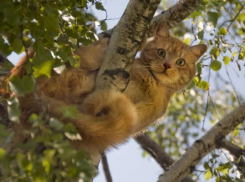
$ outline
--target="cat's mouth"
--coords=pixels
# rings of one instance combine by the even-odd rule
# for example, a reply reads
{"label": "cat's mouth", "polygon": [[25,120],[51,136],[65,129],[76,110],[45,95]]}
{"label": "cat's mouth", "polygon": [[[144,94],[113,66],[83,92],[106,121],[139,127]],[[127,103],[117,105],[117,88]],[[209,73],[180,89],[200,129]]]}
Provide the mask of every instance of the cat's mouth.
{"label": "cat's mouth", "polygon": [[168,76],[166,68],[163,72],[164,75]]}

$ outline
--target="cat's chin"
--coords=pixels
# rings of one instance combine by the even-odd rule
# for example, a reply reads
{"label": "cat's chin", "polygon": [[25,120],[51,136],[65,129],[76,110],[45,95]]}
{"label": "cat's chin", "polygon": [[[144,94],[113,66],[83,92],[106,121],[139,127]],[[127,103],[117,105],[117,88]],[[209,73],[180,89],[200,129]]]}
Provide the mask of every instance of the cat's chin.
{"label": "cat's chin", "polygon": [[176,80],[171,75],[166,72],[160,72],[162,73],[158,72],[155,72],[154,74],[156,79],[164,86],[169,87],[167,88],[172,88],[173,86],[174,84],[175,86]]}
{"label": "cat's chin", "polygon": [[155,72],[154,74],[156,79],[160,82],[170,82],[171,80],[171,79],[168,74],[164,71],[165,72]]}

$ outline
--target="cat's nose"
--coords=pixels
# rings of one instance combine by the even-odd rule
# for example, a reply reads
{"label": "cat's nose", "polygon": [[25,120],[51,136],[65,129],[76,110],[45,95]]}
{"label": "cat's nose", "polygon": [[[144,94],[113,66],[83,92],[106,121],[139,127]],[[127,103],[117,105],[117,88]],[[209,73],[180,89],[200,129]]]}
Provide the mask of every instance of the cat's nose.
{"label": "cat's nose", "polygon": [[167,63],[162,64],[164,65],[165,69],[166,70],[172,67],[171,66],[171,65]]}

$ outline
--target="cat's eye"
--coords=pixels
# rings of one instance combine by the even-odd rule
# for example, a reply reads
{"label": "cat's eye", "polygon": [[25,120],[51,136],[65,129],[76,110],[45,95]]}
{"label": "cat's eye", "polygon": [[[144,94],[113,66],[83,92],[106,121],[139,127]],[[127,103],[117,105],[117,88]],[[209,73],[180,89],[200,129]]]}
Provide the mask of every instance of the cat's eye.
{"label": "cat's eye", "polygon": [[182,58],[181,58],[177,60],[176,63],[178,66],[184,66],[185,64],[185,60]]}
{"label": "cat's eye", "polygon": [[158,48],[157,53],[160,57],[165,57],[166,53],[167,52],[163,49],[159,49]]}

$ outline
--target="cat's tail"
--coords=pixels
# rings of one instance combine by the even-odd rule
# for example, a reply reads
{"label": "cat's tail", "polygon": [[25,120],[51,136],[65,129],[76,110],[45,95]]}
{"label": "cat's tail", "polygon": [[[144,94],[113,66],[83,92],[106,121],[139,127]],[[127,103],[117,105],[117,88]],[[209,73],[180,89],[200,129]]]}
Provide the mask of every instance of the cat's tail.
{"label": "cat's tail", "polygon": [[96,91],[88,96],[85,100],[81,109],[84,112],[79,112],[77,119],[64,118],[61,112],[57,107],[62,105],[59,101],[49,100],[50,112],[51,115],[60,119],[62,118],[64,122],[72,122],[77,128],[80,134],[81,134],[83,146],[87,147],[89,148],[92,144],[92,147],[96,147],[99,151],[103,151],[110,146],[115,146],[115,145],[124,141],[133,134],[137,117],[135,108],[132,102],[124,95],[120,93],[113,91]]}

